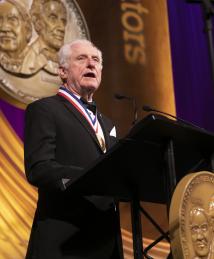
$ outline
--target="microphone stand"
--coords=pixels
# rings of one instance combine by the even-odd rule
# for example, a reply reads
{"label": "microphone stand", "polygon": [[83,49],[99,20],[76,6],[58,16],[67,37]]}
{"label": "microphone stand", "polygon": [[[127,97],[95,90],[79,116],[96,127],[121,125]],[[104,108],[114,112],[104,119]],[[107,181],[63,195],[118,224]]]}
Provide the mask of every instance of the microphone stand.
{"label": "microphone stand", "polygon": [[125,99],[131,101],[132,101],[133,110],[134,114],[133,115],[134,118],[132,122],[133,127],[136,123],[138,119],[138,108],[136,102],[136,98],[134,97],[129,97],[131,96],[122,95],[117,93],[113,95],[115,96],[114,97],[119,100],[121,100]]}
{"label": "microphone stand", "polygon": [[135,125],[138,119],[138,110],[136,102],[136,100],[137,99],[133,98],[133,102],[134,114],[134,119],[132,123],[132,125]]}
{"label": "microphone stand", "polygon": [[214,14],[214,9],[212,5],[213,1],[211,3],[211,0],[187,0],[187,2],[197,3],[201,3],[203,12],[205,27],[205,32],[207,33],[208,39],[208,44],[210,57],[211,67],[212,76],[213,88],[214,86],[214,53],[213,34],[213,29],[212,18]]}

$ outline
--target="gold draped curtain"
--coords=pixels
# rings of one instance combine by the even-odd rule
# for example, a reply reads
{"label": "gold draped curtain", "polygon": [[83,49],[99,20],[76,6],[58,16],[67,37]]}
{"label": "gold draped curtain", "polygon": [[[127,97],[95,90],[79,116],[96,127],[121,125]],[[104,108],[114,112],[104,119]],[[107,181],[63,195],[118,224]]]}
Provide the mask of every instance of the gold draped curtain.
{"label": "gold draped curtain", "polygon": [[24,159],[23,144],[7,121],[2,112],[1,111],[0,116],[1,133],[0,136],[0,186],[1,184],[0,191],[0,258],[5,259],[20,259],[24,258],[28,241],[29,235],[37,199],[37,193],[36,189],[29,185],[26,181],[24,171]]}

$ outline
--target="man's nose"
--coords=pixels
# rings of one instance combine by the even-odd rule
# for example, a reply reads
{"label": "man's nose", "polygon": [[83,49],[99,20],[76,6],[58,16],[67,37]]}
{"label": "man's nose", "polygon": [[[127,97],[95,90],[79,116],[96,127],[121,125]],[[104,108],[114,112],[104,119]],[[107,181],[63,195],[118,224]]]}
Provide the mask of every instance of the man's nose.
{"label": "man's nose", "polygon": [[204,239],[204,236],[202,232],[200,231],[198,231],[197,234],[197,239],[200,240]]}
{"label": "man's nose", "polygon": [[87,60],[87,67],[95,67],[95,60],[94,59],[89,57]]}

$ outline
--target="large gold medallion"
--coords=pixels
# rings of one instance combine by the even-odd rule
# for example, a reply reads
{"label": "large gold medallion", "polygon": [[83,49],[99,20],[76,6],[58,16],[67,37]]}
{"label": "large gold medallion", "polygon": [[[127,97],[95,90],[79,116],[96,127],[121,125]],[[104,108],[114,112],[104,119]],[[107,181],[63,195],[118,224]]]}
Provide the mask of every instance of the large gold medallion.
{"label": "large gold medallion", "polygon": [[210,172],[204,171],[203,172],[193,173],[186,176],[179,182],[176,188],[171,202],[169,220],[170,228],[171,246],[174,259],[214,259],[214,174]]}
{"label": "large gold medallion", "polygon": [[63,44],[77,38],[89,38],[89,32],[83,15],[78,5],[75,0],[4,0],[0,2],[0,83],[1,95],[6,99],[12,101],[13,104],[18,103],[25,105],[40,98],[53,95],[57,92],[60,82],[57,71],[58,69],[58,51]]}

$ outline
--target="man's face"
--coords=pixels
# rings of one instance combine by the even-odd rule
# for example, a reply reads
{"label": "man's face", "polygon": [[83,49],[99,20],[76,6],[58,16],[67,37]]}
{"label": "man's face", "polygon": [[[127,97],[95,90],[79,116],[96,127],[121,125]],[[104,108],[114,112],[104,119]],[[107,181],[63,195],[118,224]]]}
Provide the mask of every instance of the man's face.
{"label": "man's face", "polygon": [[69,68],[67,70],[67,83],[69,88],[75,92],[81,95],[84,93],[94,93],[98,88],[100,84],[101,80],[101,73],[102,69],[101,58],[100,54],[96,48],[87,43],[78,43],[73,46],[71,55],[70,60]]}
{"label": "man's face", "polygon": [[0,4],[0,51],[7,52],[8,55],[15,56],[19,54],[25,48],[27,44],[26,35],[26,30],[24,24],[24,22],[21,16],[15,6],[8,2],[4,1]]}
{"label": "man's face", "polygon": [[197,256],[202,257],[207,256],[209,253],[211,239],[211,235],[207,219],[206,217],[202,212],[198,211],[193,216],[191,227],[191,234],[193,245],[195,251]]}
{"label": "man's face", "polygon": [[57,52],[62,45],[64,41],[65,28],[67,20],[66,15],[66,10],[64,6],[61,2],[54,1],[50,1],[46,3],[45,3],[43,7],[43,13],[41,17],[41,21],[43,25],[41,30],[40,32],[40,36],[45,44],[50,48],[56,50]]}

